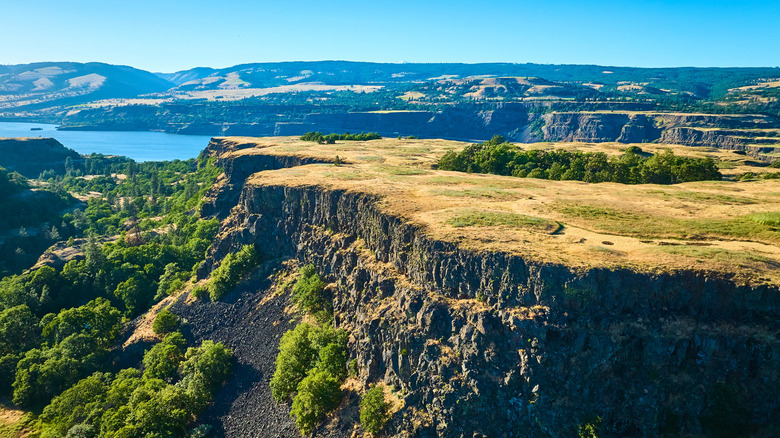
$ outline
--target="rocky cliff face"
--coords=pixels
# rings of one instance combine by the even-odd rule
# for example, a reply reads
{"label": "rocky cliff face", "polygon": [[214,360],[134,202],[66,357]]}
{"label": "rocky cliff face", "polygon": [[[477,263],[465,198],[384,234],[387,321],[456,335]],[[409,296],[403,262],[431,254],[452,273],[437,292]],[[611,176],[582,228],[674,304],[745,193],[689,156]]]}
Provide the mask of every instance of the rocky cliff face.
{"label": "rocky cliff face", "polygon": [[623,126],[627,124],[630,118],[627,114],[611,114],[553,113],[544,116],[544,124],[542,131],[546,140],[553,141],[567,141],[594,142],[615,141],[620,137]]}
{"label": "rocky cliff face", "polygon": [[202,207],[202,214],[209,216],[225,217],[232,207],[236,205],[245,181],[250,175],[256,172],[297,166],[323,161],[310,158],[302,158],[294,156],[281,156],[257,154],[249,155],[241,155],[226,157],[229,152],[234,152],[249,146],[226,138],[214,138],[204,150],[203,154],[217,158],[216,165],[225,170],[224,176],[218,183],[212,187],[212,191],[205,201]]}
{"label": "rocky cliff face", "polygon": [[730,150],[740,150],[745,151],[756,157],[771,161],[775,158],[766,157],[761,154],[770,154],[780,148],[780,139],[760,137],[761,131],[744,131],[724,129],[709,129],[705,130],[687,127],[676,127],[664,131],[660,139],[662,143],[680,144],[690,146],[707,146]]}
{"label": "rocky cliff face", "polygon": [[37,178],[44,170],[52,170],[62,175],[65,171],[65,162],[67,158],[76,161],[83,159],[78,153],[65,147],[54,138],[0,138],[0,166],[12,171],[16,171],[28,178]]}
{"label": "rocky cliff face", "polygon": [[[727,424],[749,432],[772,430],[780,410],[780,352],[777,341],[780,295],[776,286],[746,287],[704,272],[640,273],[625,269],[577,271],[561,265],[540,263],[501,253],[464,251],[455,244],[428,239],[422,229],[383,212],[379,200],[363,194],[315,187],[266,186],[261,183],[244,186],[236,206],[222,226],[222,230],[199,274],[204,277],[226,253],[254,242],[265,260],[291,258],[313,263],[333,288],[335,324],[350,331],[350,354],[358,363],[363,384],[382,380],[395,388],[406,403],[390,423],[388,435],[469,437],[476,436],[572,436],[577,426],[601,417],[601,431],[604,436],[645,436],[717,433]],[[234,188],[239,185],[238,163],[225,163],[232,172],[227,179]],[[217,199],[212,205],[223,214],[232,203]],[[235,190],[218,193],[233,200]]]}
{"label": "rocky cliff face", "polygon": [[764,130],[770,130],[777,136],[780,126],[777,122],[766,116],[734,116],[652,113],[569,113],[563,112],[543,115],[544,124],[542,128],[543,140],[550,141],[604,142],[636,143],[653,142],[668,144],[679,144],[691,146],[703,146],[745,151],[755,156],[772,152],[780,147],[780,139],[765,136]]}
{"label": "rocky cliff face", "polygon": [[[484,141],[499,133],[514,142],[565,141],[638,143],[656,142],[740,149],[757,156],[780,148],[780,122],[772,117],[757,115],[717,115],[653,112],[654,105],[637,102],[588,102],[527,100],[520,102],[487,102],[480,104],[459,104],[428,111],[351,112],[342,111],[300,114],[293,108],[265,109],[252,118],[226,122],[222,119],[204,116],[193,121],[191,117],[174,117],[168,112],[156,112],[155,107],[120,107],[99,111],[83,110],[67,116],[61,129],[98,130],[159,130],[172,133],[229,136],[297,136],[313,131],[342,133],[377,132],[386,137],[414,135],[423,138],[440,138],[469,141]],[[757,130],[771,130],[774,137],[767,139]],[[755,140],[759,141],[762,152],[755,148]],[[706,135],[696,135],[700,131],[708,131]],[[729,134],[723,130],[737,131]]]}

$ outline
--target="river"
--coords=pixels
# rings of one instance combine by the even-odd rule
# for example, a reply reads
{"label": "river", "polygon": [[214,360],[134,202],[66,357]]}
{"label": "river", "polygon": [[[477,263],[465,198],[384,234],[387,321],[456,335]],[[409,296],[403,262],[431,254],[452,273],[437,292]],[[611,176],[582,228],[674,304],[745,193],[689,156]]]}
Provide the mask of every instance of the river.
{"label": "river", "polygon": [[[169,134],[160,132],[130,131],[56,131],[56,125],[33,123],[0,122],[0,137],[53,137],[65,146],[74,150],[81,154],[99,153],[109,155],[123,155],[140,162],[195,158],[208,144],[210,136]],[[34,131],[30,128],[42,128]]]}

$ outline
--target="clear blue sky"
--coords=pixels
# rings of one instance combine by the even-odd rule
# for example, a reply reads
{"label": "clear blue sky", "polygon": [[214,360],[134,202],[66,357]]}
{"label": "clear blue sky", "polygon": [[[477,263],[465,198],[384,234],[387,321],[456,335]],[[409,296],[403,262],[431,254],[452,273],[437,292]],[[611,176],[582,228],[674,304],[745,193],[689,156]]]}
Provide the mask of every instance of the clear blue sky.
{"label": "clear blue sky", "polygon": [[101,0],[0,0],[0,65],[45,61],[97,61],[127,65],[158,72],[171,72],[198,66],[225,67],[241,63],[301,60],[342,60],[388,62],[515,62],[592,64],[630,66],[780,66],[780,0],[706,1],[637,0],[609,1],[502,1],[420,0],[416,1],[208,0],[141,0],[123,1]]}

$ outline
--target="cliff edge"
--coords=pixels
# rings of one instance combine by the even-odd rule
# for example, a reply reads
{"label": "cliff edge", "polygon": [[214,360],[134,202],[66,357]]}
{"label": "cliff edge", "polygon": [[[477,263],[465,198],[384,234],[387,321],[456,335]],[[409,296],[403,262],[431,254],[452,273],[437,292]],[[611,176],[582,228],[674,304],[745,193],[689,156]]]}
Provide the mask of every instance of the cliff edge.
{"label": "cliff edge", "polygon": [[[775,227],[750,226],[751,214],[780,209],[778,181],[686,183],[674,186],[629,186],[463,174],[433,169],[439,156],[465,144],[440,140],[382,140],[318,145],[291,138],[214,139],[207,151],[223,163],[226,173],[203,210],[223,218],[220,232],[198,274],[205,278],[226,254],[252,242],[262,257],[261,269],[221,303],[189,303],[184,296],[174,310],[192,321],[192,335],[221,332],[229,339],[232,328],[243,327],[235,341],[256,346],[235,352],[247,369],[229,396],[208,413],[225,437],[258,433],[293,437],[283,405],[267,411],[270,419],[263,430],[234,426],[231,417],[246,418],[248,409],[268,403],[268,381],[273,352],[289,297],[269,286],[272,271],[285,269],[282,261],[313,264],[329,285],[337,326],[348,331],[350,359],[355,359],[357,373],[336,413],[315,433],[326,436],[349,436],[360,429],[354,414],[359,393],[370,384],[384,382],[400,401],[385,431],[388,436],[572,436],[584,425],[596,425],[605,436],[714,435],[737,433],[764,437],[776,432],[780,402],[778,349],[780,237]],[[591,148],[581,144],[562,144],[557,147]]]}

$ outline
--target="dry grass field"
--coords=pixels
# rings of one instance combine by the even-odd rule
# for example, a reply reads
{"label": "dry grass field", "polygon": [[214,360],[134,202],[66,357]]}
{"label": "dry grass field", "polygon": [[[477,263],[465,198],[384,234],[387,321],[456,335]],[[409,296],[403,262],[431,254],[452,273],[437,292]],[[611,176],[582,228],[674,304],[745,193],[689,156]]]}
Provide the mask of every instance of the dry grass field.
{"label": "dry grass field", "polygon": [[[261,154],[309,156],[333,161],[337,154],[344,165],[316,164],[254,174],[247,183],[260,185],[316,186],[375,194],[381,198],[381,208],[389,214],[399,216],[422,227],[429,236],[476,250],[502,251],[541,261],[564,264],[576,268],[604,267],[615,268],[624,267],[646,272],[689,270],[715,271],[749,284],[780,283],[780,180],[734,181],[733,176],[747,172],[777,172],[777,169],[752,165],[749,157],[717,149],[647,144],[638,145],[647,153],[669,148],[679,155],[712,157],[721,164],[725,180],[666,185],[626,185],[614,183],[592,184],[574,181],[555,181],[435,170],[436,160],[448,151],[461,149],[466,143],[441,140],[406,140],[387,139],[359,142],[340,141],[330,146],[304,142],[292,137],[270,138],[231,138],[227,141],[235,145],[234,155]],[[525,148],[562,148],[618,154],[628,146],[624,144],[543,143],[518,146]]]}

